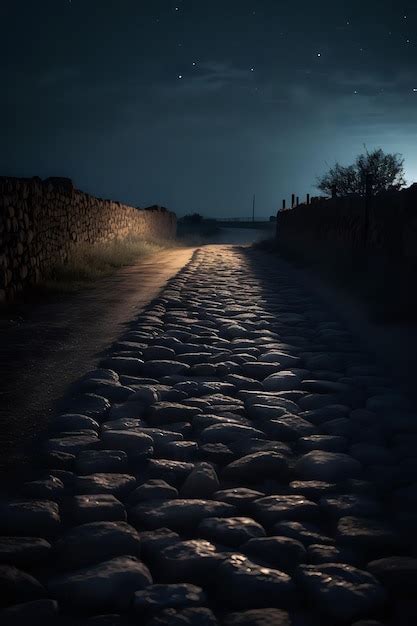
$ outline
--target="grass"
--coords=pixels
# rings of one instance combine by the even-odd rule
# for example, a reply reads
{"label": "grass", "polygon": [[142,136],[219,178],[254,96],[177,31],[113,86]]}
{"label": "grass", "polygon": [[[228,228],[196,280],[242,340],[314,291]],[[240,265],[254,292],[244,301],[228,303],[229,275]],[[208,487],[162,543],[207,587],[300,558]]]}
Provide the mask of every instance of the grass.
{"label": "grass", "polygon": [[39,286],[41,290],[52,291],[76,291],[99,279],[109,276],[119,269],[133,264],[139,259],[161,251],[174,245],[174,242],[156,242],[146,241],[137,237],[130,236],[122,240],[116,239],[107,243],[93,245],[89,244],[80,245],[75,248],[68,262],[57,265],[52,269]]}

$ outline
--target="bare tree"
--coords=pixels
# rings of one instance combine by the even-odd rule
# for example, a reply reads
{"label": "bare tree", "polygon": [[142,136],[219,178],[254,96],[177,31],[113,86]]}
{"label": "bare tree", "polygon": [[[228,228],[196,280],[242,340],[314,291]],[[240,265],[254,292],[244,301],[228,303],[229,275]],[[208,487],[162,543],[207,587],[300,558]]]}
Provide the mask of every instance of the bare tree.
{"label": "bare tree", "polygon": [[363,195],[365,191],[365,182],[367,173],[372,175],[373,189],[376,194],[391,190],[399,190],[405,185],[404,170],[404,160],[400,154],[394,153],[386,153],[381,149],[376,149],[370,152],[366,151],[358,156],[353,165],[343,166],[337,163],[326,173],[317,179],[317,188],[330,195],[335,187],[337,195],[342,196],[353,194]]}

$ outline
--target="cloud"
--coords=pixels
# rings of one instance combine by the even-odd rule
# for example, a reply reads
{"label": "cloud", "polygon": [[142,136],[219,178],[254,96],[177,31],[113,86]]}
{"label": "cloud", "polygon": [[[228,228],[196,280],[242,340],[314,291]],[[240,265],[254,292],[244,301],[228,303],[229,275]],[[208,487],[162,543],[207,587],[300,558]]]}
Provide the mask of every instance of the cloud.
{"label": "cloud", "polygon": [[231,88],[241,87],[248,83],[253,78],[253,74],[249,68],[241,68],[227,62],[210,61],[199,64],[189,74],[184,74],[182,79],[176,77],[175,81],[163,82],[156,85],[160,93],[166,96],[178,97],[178,95],[189,96],[197,96],[204,97],[210,94],[214,94],[223,90]]}

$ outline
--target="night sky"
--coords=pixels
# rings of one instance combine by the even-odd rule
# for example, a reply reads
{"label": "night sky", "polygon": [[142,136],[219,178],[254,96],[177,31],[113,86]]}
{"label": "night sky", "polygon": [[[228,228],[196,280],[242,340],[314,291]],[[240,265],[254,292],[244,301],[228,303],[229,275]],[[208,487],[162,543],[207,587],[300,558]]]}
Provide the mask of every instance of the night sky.
{"label": "night sky", "polygon": [[22,176],[69,175],[82,190],[141,206],[159,203],[181,214],[195,210],[207,215],[239,216],[250,214],[254,192],[258,215],[271,215],[290,192],[316,194],[314,179],[337,160],[347,165],[366,146],[404,153],[408,183],[417,179],[417,3],[391,1],[234,0],[0,0],[0,58],[1,80],[0,113],[0,174]]}

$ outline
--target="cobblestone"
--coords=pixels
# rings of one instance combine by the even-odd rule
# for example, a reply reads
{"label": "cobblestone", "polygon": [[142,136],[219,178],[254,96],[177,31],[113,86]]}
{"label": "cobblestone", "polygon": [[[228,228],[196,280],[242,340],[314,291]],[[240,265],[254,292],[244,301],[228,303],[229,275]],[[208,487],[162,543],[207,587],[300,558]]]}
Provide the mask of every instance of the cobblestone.
{"label": "cobblestone", "polygon": [[9,596],[2,603],[4,620],[46,619],[63,626],[83,624],[167,624],[271,626],[332,626],[367,623],[402,626],[409,607],[414,607],[416,559],[415,516],[417,465],[417,423],[412,406],[327,307],[298,285],[278,261],[256,250],[228,247],[211,247],[198,250],[190,262],[135,320],[94,371],[82,377],[65,403],[67,411],[53,418],[38,461],[39,473],[0,502],[0,565]]}

